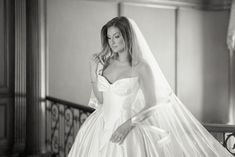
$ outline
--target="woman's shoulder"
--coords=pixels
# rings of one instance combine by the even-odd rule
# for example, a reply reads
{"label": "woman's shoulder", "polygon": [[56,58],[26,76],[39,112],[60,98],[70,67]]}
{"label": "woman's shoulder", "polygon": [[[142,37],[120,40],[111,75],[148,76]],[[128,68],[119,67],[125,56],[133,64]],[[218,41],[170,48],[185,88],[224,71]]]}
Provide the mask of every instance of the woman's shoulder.
{"label": "woman's shoulder", "polygon": [[147,62],[143,60],[140,60],[135,66],[136,71],[141,74],[142,72],[142,74],[149,70],[150,70],[150,68]]}
{"label": "woman's shoulder", "polygon": [[149,65],[146,61],[142,60],[141,61],[140,60],[138,64],[137,64],[135,69],[136,69],[135,71],[139,78],[139,80],[149,80],[153,75],[152,76],[152,71]]}

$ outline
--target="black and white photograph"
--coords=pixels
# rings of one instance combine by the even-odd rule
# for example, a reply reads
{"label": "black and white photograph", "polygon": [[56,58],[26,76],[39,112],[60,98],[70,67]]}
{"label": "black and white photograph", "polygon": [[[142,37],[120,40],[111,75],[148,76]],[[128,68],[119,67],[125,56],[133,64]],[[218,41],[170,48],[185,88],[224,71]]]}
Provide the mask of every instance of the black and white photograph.
{"label": "black and white photograph", "polygon": [[235,157],[235,0],[0,0],[0,157]]}

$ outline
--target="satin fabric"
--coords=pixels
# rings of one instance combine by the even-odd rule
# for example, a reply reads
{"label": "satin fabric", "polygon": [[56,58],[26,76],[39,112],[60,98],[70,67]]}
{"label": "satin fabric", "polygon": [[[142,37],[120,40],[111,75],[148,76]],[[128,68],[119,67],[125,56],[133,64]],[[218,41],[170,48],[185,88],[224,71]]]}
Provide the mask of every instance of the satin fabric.
{"label": "satin fabric", "polygon": [[[98,75],[98,86],[99,90],[103,92],[104,103],[96,109],[96,111],[89,116],[82,126],[78,133],[72,148],[68,156],[69,157],[133,157],[155,157],[159,156],[159,151],[157,151],[158,146],[157,141],[151,139],[150,132],[140,125],[135,127],[128,135],[124,141],[121,145],[111,142],[110,139],[113,132],[124,122],[136,113],[136,111],[132,109],[137,105],[136,99],[140,91],[138,79],[137,77],[127,78],[121,79],[111,84],[107,81],[105,77]],[[158,141],[161,137],[160,136],[164,134],[161,129],[156,131],[159,135],[155,137]]]}
{"label": "satin fabric", "polygon": [[136,123],[136,127],[132,129],[121,145],[111,142],[110,139],[113,132],[124,122],[132,116],[139,112],[144,106],[143,94],[140,88],[138,77],[133,77],[121,79],[111,84],[107,81],[105,77],[98,75],[98,89],[103,92],[104,104],[98,104],[95,98],[90,100],[89,105],[95,107],[96,109],[87,119],[82,126],[77,135],[73,145],[67,157],[232,157],[222,145],[213,137],[203,127],[180,102],[172,91],[169,95],[168,99],[158,100],[158,105],[152,116],[148,119],[140,123]]}
{"label": "satin fabric", "polygon": [[[143,118],[140,112],[146,105],[144,97],[140,86],[138,77],[125,78],[118,80],[111,84],[106,78],[102,76],[103,64],[98,64],[97,70],[98,80],[97,87],[103,94],[103,103],[100,104],[92,91],[88,105],[96,109],[86,120],[80,129],[75,140],[68,157],[233,157],[230,153],[215,139],[185,107],[172,90],[167,81],[153,55],[143,35],[134,20],[128,18],[129,23],[132,31],[132,66],[134,67],[134,63],[145,62],[150,67],[153,78],[152,86],[154,89],[157,102],[151,110],[151,115],[148,119]],[[129,133],[121,145],[111,142],[110,138],[113,132],[124,122],[134,116],[135,127]],[[137,117],[133,115],[139,115]]]}

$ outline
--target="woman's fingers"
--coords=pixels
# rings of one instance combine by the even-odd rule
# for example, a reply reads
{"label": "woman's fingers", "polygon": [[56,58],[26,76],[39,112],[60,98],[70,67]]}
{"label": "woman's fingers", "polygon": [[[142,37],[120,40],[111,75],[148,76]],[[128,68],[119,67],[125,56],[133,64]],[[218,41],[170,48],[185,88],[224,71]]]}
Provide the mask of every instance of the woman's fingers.
{"label": "woman's fingers", "polygon": [[98,55],[94,54],[95,55],[92,55],[90,62],[91,68],[94,70],[96,70],[96,68],[99,62]]}
{"label": "woman's fingers", "polygon": [[123,135],[117,132],[115,132],[112,136],[110,140],[112,141],[110,142],[117,143],[122,139]]}
{"label": "woman's fingers", "polygon": [[111,138],[110,141],[114,143],[122,144],[124,141],[128,133],[125,134],[125,135],[118,133],[114,133]]}
{"label": "woman's fingers", "polygon": [[115,143],[118,138],[118,135],[115,133],[114,133],[111,138],[111,141]]}
{"label": "woman's fingers", "polygon": [[124,123],[117,128],[117,129],[112,135],[110,139],[111,142],[121,144],[123,143],[126,137],[132,129],[132,128],[128,121]]}
{"label": "woman's fingers", "polygon": [[93,54],[92,56],[92,60],[97,64],[99,63],[104,64],[103,60],[100,58],[102,57],[97,54]]}
{"label": "woman's fingers", "polygon": [[126,135],[122,137],[120,141],[118,142],[120,146],[122,143],[123,143],[128,133],[126,133]]}
{"label": "woman's fingers", "polygon": [[97,55],[93,55],[92,59],[93,61],[93,62],[97,63],[98,59]]}
{"label": "woman's fingers", "polygon": [[99,57],[99,61],[103,66],[104,64],[104,62],[102,58],[101,57],[100,55]]}

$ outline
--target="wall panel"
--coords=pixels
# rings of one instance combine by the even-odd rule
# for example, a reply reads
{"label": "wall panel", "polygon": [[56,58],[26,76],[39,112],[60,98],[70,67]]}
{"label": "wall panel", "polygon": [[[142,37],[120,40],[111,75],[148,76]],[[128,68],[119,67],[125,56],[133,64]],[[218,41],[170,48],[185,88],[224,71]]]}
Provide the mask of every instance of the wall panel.
{"label": "wall panel", "polygon": [[228,51],[226,45],[226,35],[228,20],[228,11],[204,11],[192,9],[180,9],[179,14],[178,39],[178,75],[178,92],[179,96],[186,105],[193,113],[199,119],[205,122],[227,123],[228,119],[228,68]]}
{"label": "wall panel", "polygon": [[6,49],[6,43],[7,45],[5,38],[6,38],[5,25],[6,25],[5,20],[5,4],[4,0],[0,0],[0,93],[2,93],[2,94],[8,91],[7,88],[9,87],[8,84],[9,83],[7,79],[8,79],[8,65],[7,67],[8,61],[8,55]]}
{"label": "wall panel", "polygon": [[0,101],[0,156],[1,154],[1,147],[6,147],[9,142],[9,120],[10,116],[9,107],[11,105],[9,99],[7,98],[1,98]]}
{"label": "wall panel", "polygon": [[14,59],[14,10],[14,1],[12,0],[0,0],[0,156],[2,156],[10,154],[13,138],[13,105],[12,100],[13,94],[13,90],[12,90],[14,85],[13,81],[14,77],[13,73],[14,67],[14,62],[12,62]]}
{"label": "wall panel", "polygon": [[55,97],[86,105],[90,94],[89,60],[91,54],[99,52],[101,47],[100,40],[100,31],[102,26],[109,20],[118,15],[118,5],[114,2],[102,2],[88,1],[90,2],[70,0],[66,1],[62,0],[51,0],[47,2],[48,46],[49,83],[49,95]]}
{"label": "wall panel", "polygon": [[121,6],[121,15],[123,15],[132,18],[136,22],[146,39],[152,51],[162,70],[169,82],[172,88],[175,89],[175,52],[176,54],[175,47],[175,41],[176,17],[175,19],[176,13],[176,8],[172,7],[152,5],[137,4],[131,3],[123,3]]}
{"label": "wall panel", "polygon": [[1,33],[0,38],[0,88],[4,86],[5,78],[5,58],[4,43],[4,0],[0,0],[0,35]]}
{"label": "wall panel", "polygon": [[0,130],[0,139],[2,139],[6,138],[6,105],[8,104],[1,102],[0,105],[0,127],[1,125]]}

